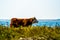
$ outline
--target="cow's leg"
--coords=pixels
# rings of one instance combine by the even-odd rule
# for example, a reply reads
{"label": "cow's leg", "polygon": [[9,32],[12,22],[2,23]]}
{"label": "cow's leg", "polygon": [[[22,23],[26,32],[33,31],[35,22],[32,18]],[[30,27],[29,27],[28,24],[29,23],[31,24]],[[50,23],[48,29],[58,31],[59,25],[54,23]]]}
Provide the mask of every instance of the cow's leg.
{"label": "cow's leg", "polygon": [[12,24],[10,24],[11,29],[12,28]]}

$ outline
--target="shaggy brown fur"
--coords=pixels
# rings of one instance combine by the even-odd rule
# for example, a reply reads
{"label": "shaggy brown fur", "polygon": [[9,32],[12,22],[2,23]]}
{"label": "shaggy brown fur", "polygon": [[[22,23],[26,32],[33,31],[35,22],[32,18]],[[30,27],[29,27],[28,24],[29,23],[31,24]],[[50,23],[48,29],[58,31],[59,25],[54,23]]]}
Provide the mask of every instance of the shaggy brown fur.
{"label": "shaggy brown fur", "polygon": [[32,25],[33,23],[37,23],[38,22],[36,18],[34,17],[32,18],[27,19],[23,19],[13,18],[11,20],[10,27],[14,26],[15,27],[24,26],[22,27]]}

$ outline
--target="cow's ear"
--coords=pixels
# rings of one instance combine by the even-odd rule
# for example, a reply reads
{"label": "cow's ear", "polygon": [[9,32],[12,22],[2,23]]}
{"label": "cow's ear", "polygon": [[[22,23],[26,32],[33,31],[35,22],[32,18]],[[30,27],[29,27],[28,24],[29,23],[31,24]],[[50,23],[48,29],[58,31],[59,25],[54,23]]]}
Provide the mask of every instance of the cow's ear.
{"label": "cow's ear", "polygon": [[32,18],[37,19],[35,17]]}

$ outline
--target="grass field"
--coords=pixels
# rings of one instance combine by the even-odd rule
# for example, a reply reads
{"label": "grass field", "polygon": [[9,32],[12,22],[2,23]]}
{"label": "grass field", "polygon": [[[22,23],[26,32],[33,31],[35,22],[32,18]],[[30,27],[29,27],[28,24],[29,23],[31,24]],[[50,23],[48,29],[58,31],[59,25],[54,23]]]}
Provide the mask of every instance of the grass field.
{"label": "grass field", "polygon": [[0,26],[0,40],[20,40],[20,38],[30,38],[34,40],[60,40],[60,27],[59,26],[55,27],[57,26],[53,27],[41,26],[35,26],[23,27],[22,26],[17,28],[13,28],[15,27],[11,28],[2,26]]}

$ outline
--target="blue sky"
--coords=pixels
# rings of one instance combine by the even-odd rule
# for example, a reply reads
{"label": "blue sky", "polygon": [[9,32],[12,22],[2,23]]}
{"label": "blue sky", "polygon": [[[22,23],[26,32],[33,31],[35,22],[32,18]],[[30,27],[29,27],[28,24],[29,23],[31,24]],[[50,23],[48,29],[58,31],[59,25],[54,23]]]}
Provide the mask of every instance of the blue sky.
{"label": "blue sky", "polygon": [[0,19],[10,19],[14,17],[21,18],[25,18],[34,17],[34,16],[38,19],[60,19],[60,0],[0,0]]}

